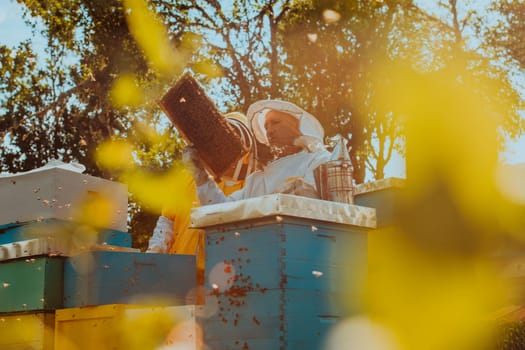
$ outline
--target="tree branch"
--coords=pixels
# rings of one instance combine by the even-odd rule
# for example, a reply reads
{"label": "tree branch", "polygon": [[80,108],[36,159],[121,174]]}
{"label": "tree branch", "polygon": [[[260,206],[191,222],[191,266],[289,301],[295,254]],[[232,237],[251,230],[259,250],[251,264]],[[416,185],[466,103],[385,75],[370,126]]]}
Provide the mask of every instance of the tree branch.
{"label": "tree branch", "polygon": [[48,112],[53,109],[60,105],[68,98],[79,91],[88,87],[94,84],[96,80],[92,75],[76,86],[68,90],[63,92],[59,95],[55,101],[48,105],[43,109],[35,114],[34,116],[40,119]]}

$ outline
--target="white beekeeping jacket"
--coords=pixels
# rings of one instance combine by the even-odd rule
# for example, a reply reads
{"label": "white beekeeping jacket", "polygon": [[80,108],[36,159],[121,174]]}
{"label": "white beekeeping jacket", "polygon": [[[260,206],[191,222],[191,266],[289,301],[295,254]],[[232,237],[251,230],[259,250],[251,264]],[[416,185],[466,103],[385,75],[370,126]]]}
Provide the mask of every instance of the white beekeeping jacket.
{"label": "white beekeeping jacket", "polygon": [[315,189],[315,181],[313,171],[321,164],[330,160],[331,154],[326,149],[321,149],[311,153],[305,150],[299,152],[291,155],[280,158],[269,163],[263,170],[257,171],[248,176],[243,188],[233,193],[229,196],[225,196],[213,181],[209,181],[197,188],[199,199],[203,205],[219,203],[256,197],[273,193],[286,182],[296,178],[302,178],[305,182],[311,184]]}

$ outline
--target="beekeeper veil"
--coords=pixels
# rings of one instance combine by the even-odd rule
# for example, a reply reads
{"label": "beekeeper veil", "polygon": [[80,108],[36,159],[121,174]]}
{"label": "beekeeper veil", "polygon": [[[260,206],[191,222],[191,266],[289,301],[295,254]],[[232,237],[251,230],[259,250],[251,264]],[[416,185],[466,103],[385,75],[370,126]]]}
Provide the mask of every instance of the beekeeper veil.
{"label": "beekeeper veil", "polygon": [[248,120],[246,116],[239,112],[231,112],[224,115],[229,123],[240,138],[242,144],[243,144],[247,151],[243,157],[239,159],[235,167],[232,177],[235,180],[242,180],[251,173],[256,170],[257,149],[254,137],[248,126]]}
{"label": "beekeeper veil", "polygon": [[302,135],[295,140],[295,144],[304,148],[311,152],[318,150],[323,148],[324,129],[318,120],[312,115],[296,105],[290,102],[278,100],[262,100],[256,102],[249,106],[247,113],[248,121],[248,125],[259,142],[270,146],[264,125],[267,112],[273,110],[283,112],[291,115],[299,120],[299,130]]}

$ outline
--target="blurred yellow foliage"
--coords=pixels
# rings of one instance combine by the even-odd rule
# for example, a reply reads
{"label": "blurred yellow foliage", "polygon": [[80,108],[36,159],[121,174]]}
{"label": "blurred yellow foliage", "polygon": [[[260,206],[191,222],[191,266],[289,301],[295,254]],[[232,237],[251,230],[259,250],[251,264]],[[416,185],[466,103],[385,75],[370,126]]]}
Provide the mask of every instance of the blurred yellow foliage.
{"label": "blurred yellow foliage", "polygon": [[149,146],[154,147],[159,146],[163,146],[169,141],[167,138],[167,134],[163,134],[158,132],[153,126],[148,124],[144,122],[137,121],[133,123],[133,128],[136,135],[134,140],[141,142]]}
{"label": "blurred yellow foliage", "polygon": [[[134,157],[142,155],[145,151],[134,149],[132,142],[142,143],[152,148],[148,152],[159,148],[166,143],[166,134],[160,135],[155,128],[144,123],[136,122],[133,126],[137,139],[127,141],[119,140],[110,140],[98,147],[95,158],[97,162],[101,167],[118,176],[118,180],[127,184],[129,190],[137,201],[150,210],[160,213],[163,207],[169,206],[176,211],[180,209],[187,211],[194,204],[190,201],[195,195],[190,195],[186,179],[188,175],[183,169],[177,167],[163,174],[154,173],[140,168],[139,164],[134,161]],[[175,48],[170,39],[168,31],[146,0],[124,0],[124,6],[126,10],[126,18],[131,32],[147,59],[150,68],[160,76],[161,80],[171,79],[181,71],[188,61],[190,53],[198,48],[201,44],[203,38],[192,33],[185,34],[181,39],[180,48]],[[149,96],[139,85],[132,74],[120,76],[115,82],[111,94],[111,99],[115,106],[122,107],[137,107],[142,105]],[[207,63],[196,66],[201,73],[214,76],[219,74],[217,68],[212,64]]]}
{"label": "blurred yellow foliage", "polygon": [[122,140],[108,140],[97,148],[95,156],[95,160],[99,163],[101,167],[111,171],[124,170],[132,168],[134,166],[133,157],[133,146],[129,142]]}
{"label": "blurred yellow foliage", "polygon": [[220,77],[222,76],[222,72],[221,67],[217,65],[210,61],[201,61],[194,64],[193,68],[196,73],[199,73],[204,75],[211,79],[214,78]]}
{"label": "blurred yellow foliage", "polygon": [[[77,207],[79,208],[74,214],[74,221],[82,225],[90,226],[100,228],[111,227],[111,221],[116,208],[112,199],[99,193],[88,192],[87,196],[81,199],[81,204]],[[79,233],[79,237],[84,237],[86,236]],[[91,232],[96,233],[96,230]]]}
{"label": "blurred yellow foliage", "polygon": [[159,213],[166,207],[171,208],[176,212],[188,212],[189,208],[193,206],[192,199],[194,196],[194,188],[188,186],[187,179],[192,176],[183,167],[175,167],[164,173],[158,174],[139,169],[125,173],[122,177],[123,182],[127,183],[130,192],[134,194],[139,202],[154,211]]}
{"label": "blurred yellow foliage", "polygon": [[501,278],[505,262],[495,257],[508,232],[524,232],[523,208],[503,194],[497,180],[499,139],[498,128],[508,118],[507,111],[500,102],[491,103],[488,96],[496,96],[500,85],[470,72],[460,60],[448,62],[447,68],[424,74],[402,67],[385,63],[377,70],[374,83],[379,88],[376,97],[381,104],[390,108],[403,123],[407,147],[407,181],[397,207],[396,222],[390,227],[376,230],[369,235],[369,282],[365,299],[370,319],[392,331],[402,349],[418,350],[449,349],[491,349],[496,321],[493,316],[498,309],[513,302],[510,297],[511,281]]}
{"label": "blurred yellow foliage", "polygon": [[[193,176],[181,166],[176,164],[172,169],[161,173],[151,172],[142,168],[132,160],[135,151],[131,143],[121,140],[110,140],[98,147],[95,158],[102,168],[114,173],[120,181],[128,185],[128,190],[137,201],[153,212],[160,213],[163,208],[170,208],[176,212],[188,212],[193,205],[194,187],[188,186]],[[165,142],[165,136],[158,134],[154,128],[142,123],[136,123],[137,133],[145,144],[158,144]],[[100,199],[95,203],[86,203],[84,212],[79,220],[90,220],[97,223],[108,219],[107,217],[90,218],[89,215],[95,215],[97,210],[101,210],[104,205],[109,206],[111,202],[105,202]]]}
{"label": "blurred yellow foliage", "polygon": [[62,309],[57,312],[57,319],[55,331],[55,345],[56,349],[72,350],[77,349],[124,349],[128,350],[139,349],[167,349],[169,344],[173,348],[196,348],[196,342],[200,341],[199,331],[194,319],[192,306],[186,306],[154,307],[137,305],[109,304],[110,305],[86,306],[88,307]]}
{"label": "blurred yellow foliage", "polygon": [[174,55],[174,51],[170,44],[167,30],[162,23],[148,7],[147,1],[141,0],[124,0],[124,5],[126,9],[126,17],[131,32],[144,52],[151,65],[162,73],[169,74],[173,72],[173,68],[175,64]]}
{"label": "blurred yellow foliage", "polygon": [[125,317],[121,317],[118,321],[118,331],[115,336],[120,336],[123,348],[130,350],[154,349],[158,348],[162,345],[174,324],[174,320],[168,311],[158,308],[144,311],[139,309],[133,310],[134,309],[127,310]]}
{"label": "blurred yellow foliage", "polygon": [[369,289],[366,297],[372,319],[393,331],[402,349],[483,349],[489,347],[496,320],[489,318],[501,305],[506,296],[506,285],[504,280],[498,276],[497,266],[487,259],[480,256],[471,258],[465,257],[439,256],[414,244],[404,231],[394,228],[379,230],[370,236],[369,265]]}
{"label": "blurred yellow foliage", "polygon": [[142,90],[138,86],[132,74],[121,75],[118,79],[116,79],[110,93],[111,100],[114,105],[118,107],[137,106],[143,103],[144,99]]}
{"label": "blurred yellow foliage", "polygon": [[52,347],[54,316],[49,313],[34,314],[5,314],[0,316],[0,348],[5,349],[33,348],[36,346],[47,349]]}
{"label": "blurred yellow foliage", "polygon": [[183,34],[179,48],[182,52],[187,53],[198,50],[202,45],[203,41],[203,37],[201,35],[191,32],[187,32]]}
{"label": "blurred yellow foliage", "polygon": [[168,33],[162,22],[157,17],[154,12],[149,9],[147,1],[141,0],[124,0],[124,5],[126,9],[126,17],[131,32],[142,49],[150,64],[155,70],[164,75],[172,76],[177,69],[181,67],[180,63],[181,59],[180,55],[171,44],[169,38]]}

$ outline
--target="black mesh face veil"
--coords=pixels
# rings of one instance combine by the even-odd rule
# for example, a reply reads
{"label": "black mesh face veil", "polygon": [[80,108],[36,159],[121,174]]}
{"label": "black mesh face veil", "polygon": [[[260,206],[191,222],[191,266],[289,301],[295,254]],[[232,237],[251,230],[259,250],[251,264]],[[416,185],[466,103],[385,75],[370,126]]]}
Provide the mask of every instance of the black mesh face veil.
{"label": "black mesh face veil", "polygon": [[234,129],[241,139],[241,141],[249,151],[252,147],[253,149],[254,142],[254,138],[252,134],[248,128],[246,124],[239,120],[231,117],[227,117],[227,119],[230,124]]}
{"label": "black mesh face veil", "polygon": [[247,150],[247,152],[237,163],[232,177],[235,180],[242,180],[251,173],[256,170],[256,166],[257,152],[256,142],[255,138],[245,123],[238,119],[234,117],[230,117],[226,116],[228,121],[235,131],[239,136],[243,144]]}

